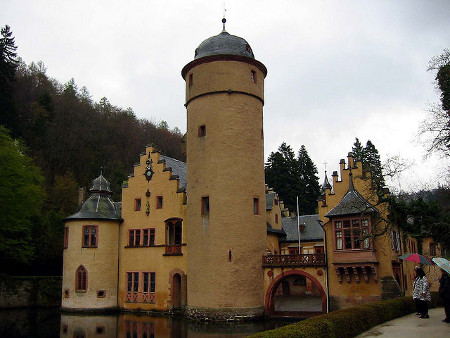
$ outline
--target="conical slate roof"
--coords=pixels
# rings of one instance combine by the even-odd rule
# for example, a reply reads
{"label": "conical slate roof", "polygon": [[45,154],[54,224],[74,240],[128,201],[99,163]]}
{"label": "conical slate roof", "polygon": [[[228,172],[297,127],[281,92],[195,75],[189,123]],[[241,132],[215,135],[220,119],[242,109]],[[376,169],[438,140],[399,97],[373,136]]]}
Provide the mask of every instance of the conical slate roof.
{"label": "conical slate roof", "polygon": [[328,180],[327,176],[327,172],[325,170],[325,178],[321,188],[321,193],[325,193],[325,191],[328,187],[328,189],[332,189],[332,187]]}
{"label": "conical slate roof", "polygon": [[101,175],[93,180],[90,190],[91,194],[87,200],[83,204],[78,212],[66,218],[65,220],[84,219],[120,220],[122,220],[120,213],[113,201],[110,198],[111,191],[109,182]]}
{"label": "conical slate roof", "polygon": [[355,190],[353,183],[352,177],[352,173],[350,171],[349,178],[349,189],[342,199],[333,209],[328,212],[325,216],[329,218],[339,216],[361,214],[373,213],[377,213],[379,211],[369,203],[359,192]]}

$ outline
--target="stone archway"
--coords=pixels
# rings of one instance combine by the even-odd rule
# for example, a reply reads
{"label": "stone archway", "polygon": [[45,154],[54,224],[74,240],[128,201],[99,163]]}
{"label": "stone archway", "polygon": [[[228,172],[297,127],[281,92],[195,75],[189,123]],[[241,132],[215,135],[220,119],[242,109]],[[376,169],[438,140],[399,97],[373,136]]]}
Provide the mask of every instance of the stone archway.
{"label": "stone archway", "polygon": [[[272,315],[281,314],[285,315],[300,314],[304,314],[327,313],[327,307],[326,294],[320,282],[313,275],[301,270],[291,270],[280,274],[273,280],[267,289],[265,301],[265,311],[266,315]],[[277,297],[276,293],[282,293],[283,285],[290,282],[300,287],[304,286],[304,293],[308,295],[312,294],[316,298],[305,298],[308,302],[299,307],[291,306],[290,308],[282,309],[276,302]],[[289,295],[291,302],[296,301],[295,295]],[[296,298],[301,299],[301,296]]]}

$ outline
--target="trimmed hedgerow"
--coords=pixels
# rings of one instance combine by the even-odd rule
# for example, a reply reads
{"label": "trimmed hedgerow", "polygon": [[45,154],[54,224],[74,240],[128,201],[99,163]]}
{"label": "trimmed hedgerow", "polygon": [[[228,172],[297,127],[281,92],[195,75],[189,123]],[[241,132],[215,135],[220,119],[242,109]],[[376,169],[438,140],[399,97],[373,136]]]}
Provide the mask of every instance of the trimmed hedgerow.
{"label": "trimmed hedgerow", "polygon": [[[261,332],[249,337],[254,338],[266,338],[293,337],[304,338],[327,337],[339,338],[352,337],[368,330],[374,326],[381,324],[385,322],[411,313],[415,311],[415,306],[412,297],[402,297],[393,299],[366,304],[361,306],[348,308],[332,312],[318,316],[273,330]],[[430,307],[436,306],[440,303],[437,293],[433,293]]]}

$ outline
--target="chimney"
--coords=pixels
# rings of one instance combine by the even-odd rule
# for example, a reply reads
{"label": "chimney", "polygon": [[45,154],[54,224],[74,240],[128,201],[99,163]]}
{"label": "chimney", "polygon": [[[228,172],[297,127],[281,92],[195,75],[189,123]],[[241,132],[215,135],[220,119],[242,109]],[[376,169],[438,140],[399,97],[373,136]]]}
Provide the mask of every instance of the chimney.
{"label": "chimney", "polygon": [[83,203],[85,199],[85,189],[84,187],[80,187],[79,189],[78,206],[81,206]]}

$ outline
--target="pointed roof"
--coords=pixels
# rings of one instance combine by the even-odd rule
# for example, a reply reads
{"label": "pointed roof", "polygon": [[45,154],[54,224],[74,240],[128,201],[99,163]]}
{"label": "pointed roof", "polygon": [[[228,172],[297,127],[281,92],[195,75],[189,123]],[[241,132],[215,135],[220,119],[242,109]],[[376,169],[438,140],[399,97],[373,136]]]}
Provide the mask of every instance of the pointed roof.
{"label": "pointed roof", "polygon": [[353,183],[352,174],[350,171],[349,176],[349,189],[342,199],[333,209],[328,212],[325,216],[329,218],[339,216],[361,214],[373,213],[377,213],[379,211],[373,206],[355,189]]}
{"label": "pointed roof", "polygon": [[92,193],[98,192],[99,193],[104,193],[111,194],[112,192],[111,188],[110,187],[110,183],[106,180],[107,179],[101,175],[103,174],[100,174],[100,176],[93,180],[92,183],[91,187],[89,191]]}
{"label": "pointed roof", "polygon": [[325,178],[321,188],[321,192],[324,193],[327,188],[331,190],[332,188],[332,187],[329,181],[328,180],[327,175],[327,171],[325,171]]}
{"label": "pointed roof", "polygon": [[110,188],[110,183],[101,175],[93,180],[90,190],[90,196],[82,205],[78,212],[66,218],[65,220],[90,219],[117,220],[122,221],[120,208],[109,198],[113,191]]}

